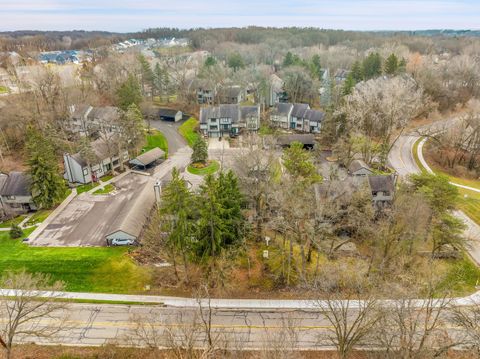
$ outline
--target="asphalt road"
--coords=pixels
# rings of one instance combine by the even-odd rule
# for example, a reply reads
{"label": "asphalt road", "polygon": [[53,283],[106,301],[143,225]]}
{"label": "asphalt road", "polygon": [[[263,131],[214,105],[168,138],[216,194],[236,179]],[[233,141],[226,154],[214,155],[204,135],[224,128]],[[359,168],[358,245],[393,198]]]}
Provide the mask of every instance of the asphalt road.
{"label": "asphalt road", "polygon": [[171,122],[158,120],[152,120],[150,124],[152,128],[157,129],[164,134],[167,139],[168,145],[168,150],[170,156],[175,153],[180,149],[187,145],[186,141],[184,139],[178,132],[178,128],[184,121],[175,122]]}

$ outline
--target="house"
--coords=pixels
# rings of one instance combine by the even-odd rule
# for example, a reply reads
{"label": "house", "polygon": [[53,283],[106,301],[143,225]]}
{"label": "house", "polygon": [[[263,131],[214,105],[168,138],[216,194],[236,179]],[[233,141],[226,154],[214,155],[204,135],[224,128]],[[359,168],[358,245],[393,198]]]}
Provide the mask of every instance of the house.
{"label": "house", "polygon": [[239,104],[244,101],[245,101],[246,97],[246,90],[243,88],[239,86],[229,86],[224,88],[223,88],[219,91],[220,93],[220,102],[224,104]]}
{"label": "house", "polygon": [[310,105],[299,103],[294,104],[286,103],[278,103],[271,112],[270,117],[272,124],[278,127],[309,133],[318,133],[320,132],[325,113],[321,111],[310,109]]}
{"label": "house", "polygon": [[119,242],[126,241],[133,243],[138,243],[138,240],[142,233],[145,224],[155,203],[155,182],[152,178],[144,186],[144,187],[138,195],[132,197],[121,210],[116,217],[114,221],[109,227],[109,232],[105,237],[108,246]]}
{"label": "house", "polygon": [[351,71],[344,69],[337,69],[334,75],[334,80],[336,85],[343,83],[347,78]]}
{"label": "house", "polygon": [[270,76],[268,96],[266,100],[266,104],[271,107],[278,103],[287,102],[287,95],[284,89],[284,82],[277,74],[273,74]]}
{"label": "house", "polygon": [[156,147],[144,153],[129,161],[130,164],[135,167],[140,167],[144,169],[146,169],[149,165],[153,164],[159,160],[165,158],[165,152],[159,148],[157,147]]}
{"label": "house", "polygon": [[250,131],[257,131],[260,126],[260,106],[241,106],[233,104],[223,104],[218,106],[213,106],[201,108],[200,113],[200,130],[205,136],[212,137],[222,137],[226,135],[235,136],[239,134],[245,128]]}
{"label": "house", "polygon": [[373,175],[373,172],[367,164],[362,160],[353,160],[348,168],[348,173],[352,176],[366,176]]}
{"label": "house", "polygon": [[37,208],[33,200],[30,188],[31,182],[30,176],[22,172],[12,172],[9,174],[0,174],[0,203],[3,217],[13,217],[37,209]]}
{"label": "house", "polygon": [[277,144],[282,147],[288,147],[294,142],[298,142],[302,143],[305,149],[313,149],[313,148],[315,144],[315,138],[313,134],[290,134],[288,135],[282,135],[277,138]]}
{"label": "house", "polygon": [[396,175],[375,175],[373,176],[368,176],[368,181],[372,195],[372,200],[374,204],[378,207],[382,207],[392,203],[394,196],[396,180]]}
{"label": "house", "polygon": [[158,110],[158,115],[160,119],[161,120],[166,121],[177,122],[182,120],[183,116],[183,115],[182,111],[171,109],[165,108],[161,108],[159,109]]}
{"label": "house", "polygon": [[68,130],[74,134],[78,134],[82,136],[93,136],[101,132],[118,132],[118,127],[117,125],[121,115],[120,110],[116,107],[109,106],[101,107],[93,107],[89,105],[73,105],[69,107],[71,115]]}
{"label": "house", "polygon": [[124,150],[119,153],[117,147],[100,138],[91,143],[91,147],[96,158],[90,165],[87,160],[83,157],[81,153],[77,153],[72,155],[65,153],[63,157],[64,161],[64,166],[65,172],[63,177],[71,183],[79,183],[84,184],[92,182],[105,175],[111,170],[115,170],[121,167],[123,163],[129,159],[128,151]]}
{"label": "house", "polygon": [[290,123],[291,113],[293,109],[293,104],[289,103],[276,103],[271,111],[270,116],[270,121],[278,127],[286,129],[290,128]]}

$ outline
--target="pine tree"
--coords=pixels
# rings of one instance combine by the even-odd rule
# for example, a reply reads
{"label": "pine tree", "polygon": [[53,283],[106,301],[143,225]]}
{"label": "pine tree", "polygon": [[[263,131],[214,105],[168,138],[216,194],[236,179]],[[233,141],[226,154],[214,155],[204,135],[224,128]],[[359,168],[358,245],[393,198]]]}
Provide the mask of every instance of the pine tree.
{"label": "pine tree", "polygon": [[56,160],[53,146],[50,141],[34,128],[30,128],[27,132],[27,139],[26,147],[28,155],[27,163],[29,167],[29,173],[31,177],[31,189],[33,200],[39,208],[51,208],[62,199],[65,192],[65,185],[63,180],[59,174],[58,164]]}
{"label": "pine tree", "polygon": [[120,118],[120,128],[122,139],[125,144],[125,148],[135,152],[142,146],[145,141],[144,128],[144,119],[142,114],[136,104],[132,103],[133,104],[129,105],[127,110]]}
{"label": "pine tree", "polygon": [[199,136],[198,136],[193,145],[193,152],[191,156],[191,162],[194,163],[206,163],[208,159],[208,148],[207,144],[205,140]]}
{"label": "pine tree", "polygon": [[234,52],[236,53],[231,54],[228,59],[228,66],[234,70],[235,72],[245,67],[244,59],[242,57],[238,52]]}
{"label": "pine tree", "polygon": [[204,65],[207,67],[210,67],[216,65],[217,61],[216,60],[213,56],[208,56],[205,61]]}
{"label": "pine tree", "polygon": [[360,62],[359,61],[355,61],[351,69],[351,73],[353,80],[357,83],[361,82],[364,78],[364,76],[362,66]]}
{"label": "pine tree", "polygon": [[134,75],[130,74],[127,79],[120,87],[117,91],[117,101],[118,105],[122,110],[127,111],[128,107],[133,103],[139,106],[142,100],[142,96],[140,86],[137,80]]}
{"label": "pine tree", "polygon": [[385,74],[392,75],[396,74],[398,70],[399,66],[399,62],[397,56],[393,53],[386,59],[385,64],[385,69],[384,67]]}
{"label": "pine tree", "polygon": [[310,69],[310,73],[312,77],[318,80],[321,80],[323,72],[321,66],[320,60],[320,56],[317,54],[316,54],[312,57],[309,68]]}
{"label": "pine tree", "polygon": [[194,199],[193,195],[188,188],[186,181],[181,177],[177,167],[172,170],[172,179],[164,188],[162,194],[162,201],[159,210],[160,215],[164,218],[164,223],[166,223],[166,230],[168,234],[167,241],[167,245],[174,250],[180,251],[183,261],[186,279],[188,283],[188,257],[192,247],[192,243],[191,239],[194,232]]}
{"label": "pine tree", "polygon": [[382,72],[382,61],[380,56],[379,53],[371,53],[364,59],[363,64],[363,70],[364,80],[367,80],[380,76]]}
{"label": "pine tree", "polygon": [[154,73],[152,69],[150,64],[143,54],[140,54],[138,57],[140,63],[141,71],[142,87],[142,91],[145,95],[145,85],[149,85],[153,92],[154,84]]}
{"label": "pine tree", "polygon": [[356,83],[355,81],[352,73],[350,73],[347,77],[343,85],[342,90],[342,95],[345,96],[351,94],[354,87],[355,87]]}
{"label": "pine tree", "polygon": [[160,66],[160,65],[158,62],[155,66],[154,71],[154,86],[157,92],[158,92],[161,96],[164,89],[163,87],[164,85],[164,72]]}
{"label": "pine tree", "polygon": [[322,179],[318,173],[313,161],[311,154],[303,148],[303,144],[299,142],[293,142],[284,152],[282,157],[284,165],[287,171],[294,179],[300,183],[309,184],[320,182]]}

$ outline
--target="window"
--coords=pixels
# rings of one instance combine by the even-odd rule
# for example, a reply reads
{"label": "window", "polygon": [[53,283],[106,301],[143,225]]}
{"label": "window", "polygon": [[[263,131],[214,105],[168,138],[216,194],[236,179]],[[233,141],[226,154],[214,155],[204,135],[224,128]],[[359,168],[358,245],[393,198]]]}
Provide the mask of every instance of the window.
{"label": "window", "polygon": [[86,167],[84,168],[83,169],[83,174],[84,176],[88,175],[88,168]]}
{"label": "window", "polygon": [[118,159],[113,161],[113,165],[116,166],[119,164],[119,160]]}
{"label": "window", "polygon": [[217,119],[213,118],[211,118],[210,121],[210,123],[216,123]]}
{"label": "window", "polygon": [[390,196],[390,192],[388,191],[384,191],[384,196]]}
{"label": "window", "polygon": [[375,197],[377,196],[377,191],[372,191],[372,196]]}

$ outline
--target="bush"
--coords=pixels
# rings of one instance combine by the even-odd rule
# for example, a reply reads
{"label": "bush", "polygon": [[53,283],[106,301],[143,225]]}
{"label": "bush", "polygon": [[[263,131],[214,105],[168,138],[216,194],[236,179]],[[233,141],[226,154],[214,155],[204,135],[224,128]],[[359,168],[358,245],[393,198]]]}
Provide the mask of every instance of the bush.
{"label": "bush", "polygon": [[10,230],[10,238],[15,239],[19,238],[23,236],[23,232],[21,228],[16,224],[12,224],[12,226]]}

